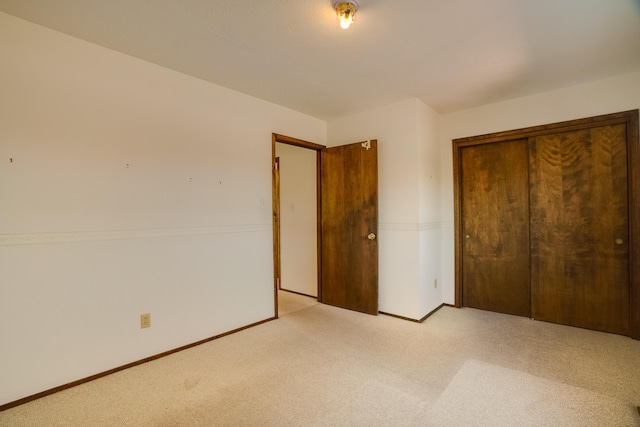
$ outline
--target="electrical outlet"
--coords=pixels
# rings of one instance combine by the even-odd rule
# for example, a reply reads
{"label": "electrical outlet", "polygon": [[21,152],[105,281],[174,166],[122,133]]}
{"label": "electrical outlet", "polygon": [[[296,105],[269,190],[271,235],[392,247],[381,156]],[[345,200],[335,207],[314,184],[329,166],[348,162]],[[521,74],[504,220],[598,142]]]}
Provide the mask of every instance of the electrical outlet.
{"label": "electrical outlet", "polygon": [[140,316],[140,320],[141,328],[147,328],[151,327],[151,324],[150,313],[145,313],[147,314],[143,314]]}
{"label": "electrical outlet", "polygon": [[436,277],[434,280],[434,288],[437,288],[438,286],[438,280]]}

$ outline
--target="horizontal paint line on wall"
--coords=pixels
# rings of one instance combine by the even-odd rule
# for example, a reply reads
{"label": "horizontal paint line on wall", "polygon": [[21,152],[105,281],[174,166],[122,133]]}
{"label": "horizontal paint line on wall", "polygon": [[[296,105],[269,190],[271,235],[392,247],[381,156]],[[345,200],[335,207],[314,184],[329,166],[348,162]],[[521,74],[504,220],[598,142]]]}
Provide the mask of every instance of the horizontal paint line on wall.
{"label": "horizontal paint line on wall", "polygon": [[32,245],[58,243],[115,240],[138,239],[165,237],[172,237],[206,235],[230,233],[245,233],[271,231],[272,229],[271,224],[252,224],[248,225],[231,225],[189,228],[154,229],[104,231],[72,232],[31,233],[11,234],[0,234],[0,246]]}
{"label": "horizontal paint line on wall", "polygon": [[449,229],[453,229],[453,222],[425,222],[421,223],[379,223],[379,230],[404,231],[423,231],[430,230]]}

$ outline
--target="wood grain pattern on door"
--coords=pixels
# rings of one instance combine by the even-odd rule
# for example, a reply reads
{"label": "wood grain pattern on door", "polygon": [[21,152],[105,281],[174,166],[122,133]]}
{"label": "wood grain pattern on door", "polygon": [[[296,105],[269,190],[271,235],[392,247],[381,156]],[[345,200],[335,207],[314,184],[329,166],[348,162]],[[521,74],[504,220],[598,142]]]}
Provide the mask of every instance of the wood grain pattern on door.
{"label": "wood grain pattern on door", "polygon": [[531,138],[531,170],[532,316],[537,319],[621,334],[629,334],[629,245],[626,128],[625,123]]}
{"label": "wood grain pattern on door", "polygon": [[370,314],[378,314],[378,253],[377,140],[371,140],[367,149],[360,143],[322,149],[321,154],[321,209],[322,215],[321,258],[321,273],[322,281],[320,302]]}
{"label": "wood grain pattern on door", "polygon": [[[640,111],[636,109],[610,114],[462,138],[453,140],[455,240],[455,303],[457,307],[468,304],[467,282],[489,273],[490,269],[477,268],[466,260],[466,253],[475,249],[466,242],[464,229],[472,218],[462,210],[468,204],[463,189],[463,181],[481,180],[482,176],[464,178],[463,153],[470,147],[498,144],[518,140],[528,140],[530,228],[530,268],[531,316],[537,319],[621,334],[640,340]],[[492,210],[480,208],[475,210],[488,218],[488,229],[496,235]],[[497,268],[492,274],[499,283],[505,274]],[[474,268],[481,273],[474,276]]]}
{"label": "wood grain pattern on door", "polygon": [[464,285],[462,298],[464,306],[524,316],[530,316],[529,255],[528,146],[527,139],[472,146],[461,148],[462,241],[462,278]]}

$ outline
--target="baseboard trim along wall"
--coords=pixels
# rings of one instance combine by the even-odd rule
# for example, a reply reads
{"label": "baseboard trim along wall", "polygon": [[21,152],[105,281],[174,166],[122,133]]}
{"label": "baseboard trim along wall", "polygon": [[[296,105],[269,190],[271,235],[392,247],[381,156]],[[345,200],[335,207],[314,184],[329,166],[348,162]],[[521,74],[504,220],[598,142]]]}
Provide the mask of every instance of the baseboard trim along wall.
{"label": "baseboard trim along wall", "polygon": [[420,323],[424,322],[427,318],[434,314],[440,309],[443,307],[451,307],[455,308],[453,305],[444,303],[430,312],[428,313],[419,320]]}
{"label": "baseboard trim along wall", "polygon": [[0,405],[0,412],[38,399],[94,380],[133,367],[191,348],[241,331],[277,319],[275,316],[261,321],[254,323],[205,339],[171,350],[120,366],[107,371],[103,372],[78,380],[31,395],[15,401]]}
{"label": "baseboard trim along wall", "polygon": [[427,318],[434,314],[443,307],[446,306],[451,307],[455,307],[452,305],[443,303],[430,312],[428,313],[420,319],[414,319],[402,316],[384,312],[379,312],[380,314],[404,320],[413,322],[420,323],[424,322]]}

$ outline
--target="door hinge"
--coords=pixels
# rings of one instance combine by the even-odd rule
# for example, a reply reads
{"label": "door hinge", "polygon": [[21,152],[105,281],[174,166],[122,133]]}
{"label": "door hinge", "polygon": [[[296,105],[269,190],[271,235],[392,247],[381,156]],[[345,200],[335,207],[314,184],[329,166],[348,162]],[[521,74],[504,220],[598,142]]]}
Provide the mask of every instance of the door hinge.
{"label": "door hinge", "polygon": [[371,148],[371,144],[370,140],[366,140],[368,141],[362,143],[361,145],[367,150],[369,150]]}

